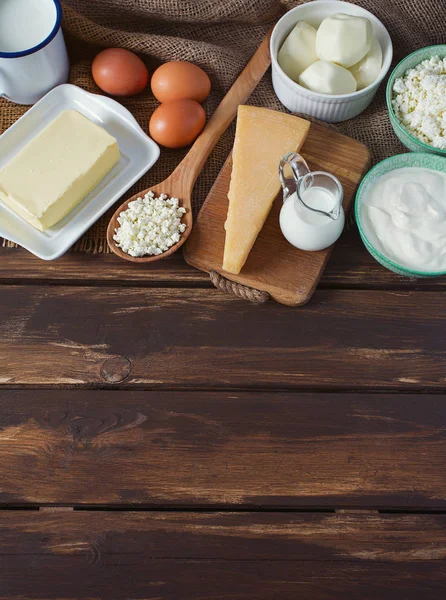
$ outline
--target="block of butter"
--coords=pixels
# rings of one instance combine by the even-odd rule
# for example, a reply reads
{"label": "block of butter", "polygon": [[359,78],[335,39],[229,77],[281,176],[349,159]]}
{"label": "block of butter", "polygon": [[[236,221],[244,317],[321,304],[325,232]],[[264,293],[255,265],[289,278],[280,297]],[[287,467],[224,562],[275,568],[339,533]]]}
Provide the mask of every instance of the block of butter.
{"label": "block of butter", "polygon": [[43,231],[53,226],[63,218],[88,195],[120,160],[119,148],[116,139],[99,126],[75,110],[65,110],[60,113],[41,133],[32,140],[0,170],[0,200],[38,230]]}

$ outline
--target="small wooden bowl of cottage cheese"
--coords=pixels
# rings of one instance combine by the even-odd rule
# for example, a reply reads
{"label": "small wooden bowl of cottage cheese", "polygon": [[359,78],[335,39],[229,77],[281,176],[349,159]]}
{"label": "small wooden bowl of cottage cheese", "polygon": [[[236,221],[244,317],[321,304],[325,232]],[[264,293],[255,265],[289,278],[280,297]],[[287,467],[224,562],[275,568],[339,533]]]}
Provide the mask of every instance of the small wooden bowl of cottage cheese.
{"label": "small wooden bowl of cottage cheese", "polygon": [[386,97],[391,124],[396,135],[407,148],[413,152],[426,152],[446,156],[446,124],[442,117],[446,110],[446,44],[428,47],[415,51],[400,62],[393,71],[387,84]]}

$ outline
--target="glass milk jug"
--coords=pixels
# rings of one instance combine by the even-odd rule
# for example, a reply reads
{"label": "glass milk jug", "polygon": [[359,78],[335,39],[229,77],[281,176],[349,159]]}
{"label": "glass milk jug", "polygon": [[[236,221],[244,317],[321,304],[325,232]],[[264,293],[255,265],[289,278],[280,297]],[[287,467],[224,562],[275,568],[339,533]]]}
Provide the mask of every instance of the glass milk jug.
{"label": "glass milk jug", "polygon": [[279,173],[283,191],[283,204],[280,214],[280,227],[285,238],[295,247],[307,251],[316,251],[324,249],[333,244],[341,235],[345,222],[345,215],[342,207],[343,195],[343,187],[337,178],[330,174],[322,171],[311,172],[304,158],[296,153],[290,153],[282,158],[279,168]]}

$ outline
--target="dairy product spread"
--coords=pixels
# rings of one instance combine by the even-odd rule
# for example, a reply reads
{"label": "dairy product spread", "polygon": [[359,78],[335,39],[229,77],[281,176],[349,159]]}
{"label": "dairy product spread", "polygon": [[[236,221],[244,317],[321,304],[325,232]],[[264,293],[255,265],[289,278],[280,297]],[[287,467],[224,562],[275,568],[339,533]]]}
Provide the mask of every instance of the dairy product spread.
{"label": "dairy product spread", "polygon": [[322,21],[317,30],[304,21],[299,21],[285,39],[278,53],[278,62],[285,73],[292,79],[304,87],[319,93],[337,95],[353,93],[370,85],[377,79],[382,67],[382,47],[374,35],[372,25],[368,18],[341,13],[336,13]]}
{"label": "dairy product spread", "polygon": [[248,106],[239,106],[233,155],[233,166],[229,192],[229,207],[225,225],[226,233],[223,264],[223,269],[231,273],[239,274],[258,235],[263,226],[270,211],[274,200],[280,189],[280,181],[278,173],[278,166],[282,156],[292,151],[299,150],[303,144],[311,124],[304,119],[267,109]]}
{"label": "dairy product spread", "polygon": [[0,200],[34,227],[42,231],[51,227],[63,218],[90,193],[120,159],[119,149],[116,139],[99,126],[75,110],[65,110],[60,113],[47,127],[0,170]]}
{"label": "dairy product spread", "polygon": [[415,271],[432,272],[446,271],[446,174],[435,170],[408,167],[394,170],[379,178],[374,186],[369,188],[361,204],[361,224],[365,235],[374,248],[386,257],[399,265]]}

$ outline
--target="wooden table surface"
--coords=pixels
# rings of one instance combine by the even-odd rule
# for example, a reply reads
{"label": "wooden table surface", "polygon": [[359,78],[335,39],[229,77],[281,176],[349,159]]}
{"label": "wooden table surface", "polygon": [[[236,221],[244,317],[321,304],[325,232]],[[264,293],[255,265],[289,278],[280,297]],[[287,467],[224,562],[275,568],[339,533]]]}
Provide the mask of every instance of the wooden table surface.
{"label": "wooden table surface", "polygon": [[0,599],[126,598],[160,600],[306,600],[358,598],[369,600],[429,600],[446,598],[446,424],[445,301],[446,279],[413,281],[393,275],[374,262],[362,246],[355,229],[344,234],[311,302],[303,308],[289,308],[271,302],[257,307],[212,289],[207,276],[185,265],[180,254],[146,267],[124,263],[114,256],[73,253],[48,264],[21,250],[0,248]]}

